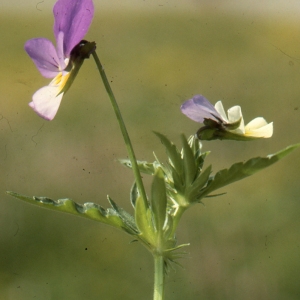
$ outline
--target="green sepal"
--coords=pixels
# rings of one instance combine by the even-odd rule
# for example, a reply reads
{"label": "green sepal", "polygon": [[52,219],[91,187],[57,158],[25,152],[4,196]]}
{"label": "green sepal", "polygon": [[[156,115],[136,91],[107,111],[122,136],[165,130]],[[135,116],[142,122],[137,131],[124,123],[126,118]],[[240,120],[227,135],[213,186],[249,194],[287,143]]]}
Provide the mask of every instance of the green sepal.
{"label": "green sepal", "polygon": [[238,128],[239,127],[242,120],[242,116],[240,119],[232,123],[224,123],[223,125],[226,129],[230,130],[234,130]]}
{"label": "green sepal", "polygon": [[203,124],[206,125],[202,127],[197,131],[197,135],[200,140],[214,140],[218,139],[223,140],[227,140],[248,141],[262,138],[260,137],[251,137],[240,134],[234,132],[234,130],[238,128],[240,125],[242,118],[241,118],[235,122],[231,123],[225,123],[221,120],[215,116],[218,120],[218,121],[210,119],[205,118]]}
{"label": "green sepal", "polygon": [[65,199],[53,200],[46,197],[30,197],[22,195],[16,193],[11,191],[5,192],[9,195],[31,204],[41,207],[53,210],[67,213],[86,218],[106,224],[123,230],[132,235],[136,235],[137,230],[134,230],[120,218],[120,208],[118,214],[114,207],[112,208],[105,209],[97,204],[89,202],[83,204],[79,204],[70,199]]}
{"label": "green sepal", "polygon": [[153,183],[152,181],[151,198],[151,205],[153,216],[155,227],[157,231],[161,233],[163,230],[164,224],[165,224],[167,208],[167,199],[166,190],[163,171],[160,169],[158,169],[154,176]]}
{"label": "green sepal", "polygon": [[219,139],[220,140],[227,140],[246,141],[250,141],[263,138],[264,137],[259,137],[247,136],[232,132],[231,132],[224,128],[215,128],[213,129],[206,126],[202,127],[198,130],[197,135],[200,140],[209,140],[207,141]]}
{"label": "green sepal", "polygon": [[300,142],[299,144],[291,145],[282,150],[281,150],[274,154],[269,155],[266,157],[261,157],[253,158],[244,163],[242,162],[236,163],[232,165],[229,169],[224,169],[218,172],[212,177],[209,180],[206,187],[205,186],[199,194],[199,199],[204,197],[209,194],[213,191],[223,187],[230,184],[234,182],[245,178],[252,175],[261,170],[275,163],[289,154],[294,150],[300,147]]}
{"label": "green sepal", "polygon": [[85,59],[89,58],[90,54],[96,49],[96,43],[94,42],[88,42],[84,40],[83,40],[73,48],[70,54],[70,57],[69,62],[67,66],[64,71],[70,72],[69,79],[68,77],[67,81],[64,86],[61,90],[58,95],[62,93],[66,93],[71,86],[77,75]]}

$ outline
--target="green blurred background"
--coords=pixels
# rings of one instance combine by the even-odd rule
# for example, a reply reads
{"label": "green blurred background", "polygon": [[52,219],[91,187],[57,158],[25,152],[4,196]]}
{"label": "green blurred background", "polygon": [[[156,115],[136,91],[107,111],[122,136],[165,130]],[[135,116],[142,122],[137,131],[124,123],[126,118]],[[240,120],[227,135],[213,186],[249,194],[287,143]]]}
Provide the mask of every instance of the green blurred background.
{"label": "green blurred background", "polygon": [[[39,73],[23,49],[26,40],[35,37],[46,37],[53,40],[51,8],[55,1],[27,1],[21,8],[16,0],[15,9],[1,11],[0,78],[1,99],[0,104],[0,163],[2,172],[0,210],[0,299],[18,300],[37,299],[152,299],[153,271],[152,258],[139,243],[131,243],[132,238],[114,229],[95,222],[34,207],[5,195],[7,189],[27,195],[46,196],[55,199],[68,197],[80,203],[91,201],[107,207],[106,194],[110,195],[119,205],[132,212],[129,202],[129,190],[133,181],[132,173],[118,163],[116,159],[128,157],[111,107],[92,59],[86,61],[70,91],[65,96],[54,122],[46,122],[34,114],[28,105],[34,91],[48,83]],[[290,144],[300,142],[300,26],[295,9],[290,7],[291,15],[282,10],[280,5],[264,6],[257,1],[241,1],[245,6],[224,5],[225,1],[151,1],[120,2],[115,0],[103,2],[96,0],[95,4],[97,9],[91,29],[86,38],[97,42],[97,51],[103,63],[124,116],[138,159],[153,161],[153,151],[163,160],[165,156],[164,149],[152,131],[159,131],[179,145],[179,134],[193,135],[200,126],[182,115],[179,109],[182,102],[196,94],[203,94],[213,103],[221,99],[226,109],[237,104],[241,105],[246,123],[259,115],[274,123],[273,139],[245,142],[215,141],[203,143],[203,149],[212,151],[207,160],[215,172],[236,162],[273,153]],[[187,257],[180,262],[185,268],[176,267],[167,278],[166,299],[300,299],[300,210],[299,191],[300,159],[298,150],[277,164],[249,178],[220,190],[227,195],[206,200],[186,213],[178,232],[178,243],[191,243]],[[151,178],[144,178],[148,187]]]}

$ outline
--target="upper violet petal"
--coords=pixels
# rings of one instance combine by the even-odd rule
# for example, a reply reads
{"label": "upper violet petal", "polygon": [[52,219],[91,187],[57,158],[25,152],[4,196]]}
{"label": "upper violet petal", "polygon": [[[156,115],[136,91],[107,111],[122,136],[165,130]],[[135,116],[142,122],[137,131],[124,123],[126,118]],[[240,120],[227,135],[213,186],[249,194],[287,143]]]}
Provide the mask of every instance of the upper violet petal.
{"label": "upper violet petal", "polygon": [[83,38],[87,32],[90,26],[94,13],[94,6],[92,0],[58,0],[54,6],[53,11],[54,16],[55,20],[54,25],[54,34],[57,40],[59,32],[64,32],[64,53],[65,57],[69,57],[71,51]]}
{"label": "upper violet petal", "polygon": [[206,98],[201,95],[197,95],[190,99],[188,100],[181,105],[181,110],[183,114],[184,114],[191,119],[197,122],[202,123],[204,122],[204,118],[216,120],[215,116],[222,119],[220,115],[215,108]]}
{"label": "upper violet petal", "polygon": [[42,75],[47,78],[54,78],[58,74],[59,70],[59,61],[56,50],[54,46],[50,40],[43,38],[36,38],[27,41],[24,46],[25,50],[31,58]]}

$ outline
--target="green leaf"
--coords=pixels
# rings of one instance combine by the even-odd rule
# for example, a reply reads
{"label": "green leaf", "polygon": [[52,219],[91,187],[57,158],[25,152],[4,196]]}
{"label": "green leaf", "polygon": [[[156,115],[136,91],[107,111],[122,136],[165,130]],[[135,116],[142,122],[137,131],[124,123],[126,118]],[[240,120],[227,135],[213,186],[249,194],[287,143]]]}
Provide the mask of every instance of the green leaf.
{"label": "green leaf", "polygon": [[201,190],[207,183],[209,179],[209,177],[211,173],[211,165],[205,169],[196,179],[188,191],[188,199],[190,203],[192,203],[198,201],[198,196]]}
{"label": "green leaf", "polygon": [[105,209],[99,205],[94,203],[88,202],[83,204],[79,204],[70,199],[65,199],[53,200],[46,197],[30,197],[22,195],[16,193],[11,191],[7,191],[7,194],[26,202],[37,206],[53,210],[67,213],[86,218],[106,224],[123,230],[132,235],[137,233],[129,227],[123,221],[115,210],[111,208]]}
{"label": "green leaf", "polygon": [[135,181],[130,191],[130,201],[133,207],[134,209],[135,207],[136,200],[139,196],[139,192]]}
{"label": "green leaf", "polygon": [[[148,163],[147,161],[137,161],[138,167],[141,173],[148,174],[148,175],[152,175],[155,173],[156,167],[156,162],[152,163]],[[119,159],[119,162],[123,165],[131,169],[132,169],[132,165],[130,160],[128,159]]]}
{"label": "green leaf", "polygon": [[183,148],[183,162],[184,170],[185,186],[188,187],[191,185],[195,178],[197,171],[197,167],[195,163],[195,159],[194,154],[186,139],[184,135],[181,136],[181,137]]}
{"label": "green leaf", "polygon": [[122,220],[125,225],[126,223],[126,228],[125,226],[124,230],[129,230],[129,233],[132,234],[138,234],[139,232],[135,223],[135,221],[132,215],[131,215],[122,208],[120,207],[108,196],[108,200],[111,205],[118,215]]}
{"label": "green leaf", "polygon": [[154,176],[152,187],[151,193],[152,191],[151,200],[151,204],[153,215],[154,220],[157,231],[162,232],[166,217],[167,200],[165,183],[164,180],[164,175],[162,170],[160,169],[159,168]]}
{"label": "green leaf", "polygon": [[167,152],[167,155],[171,164],[173,165],[178,174],[182,174],[182,163],[181,156],[177,149],[175,145],[168,140],[165,136],[157,132],[154,132],[160,139],[163,144],[166,148]]}
{"label": "green leaf", "polygon": [[176,243],[176,241],[175,236],[170,236],[173,231],[173,217],[169,214],[167,214],[166,219],[166,224],[164,230],[164,239],[167,240],[171,239],[173,244],[172,246],[173,248]]}
{"label": "green leaf", "polygon": [[244,163],[242,162],[234,164],[228,169],[224,169],[216,173],[214,177],[212,177],[206,187],[202,191],[199,195],[199,198],[203,198],[210,193],[215,190],[230,184],[234,182],[245,178],[256,173],[257,172],[273,164],[280,160],[297,148],[300,147],[300,143],[298,144],[292,145],[274,154],[269,155],[265,158],[259,157],[251,159]]}
{"label": "green leaf", "polygon": [[147,206],[146,208],[145,203],[141,197],[136,198],[135,211],[135,221],[138,228],[140,232],[139,237],[141,240],[145,241],[146,244],[154,244],[156,233],[155,235],[155,230],[153,225],[152,214],[151,210]]}

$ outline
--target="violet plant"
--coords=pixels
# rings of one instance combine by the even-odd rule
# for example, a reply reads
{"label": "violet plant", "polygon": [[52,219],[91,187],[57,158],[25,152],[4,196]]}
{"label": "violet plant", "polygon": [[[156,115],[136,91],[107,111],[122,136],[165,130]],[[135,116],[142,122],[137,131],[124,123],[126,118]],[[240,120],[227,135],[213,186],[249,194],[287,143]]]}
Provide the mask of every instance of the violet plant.
{"label": "violet plant", "polygon": [[[273,123],[268,123],[261,117],[255,119],[245,126],[240,106],[236,106],[230,109],[227,117],[220,101],[214,106],[202,96],[198,95],[182,104],[181,109],[184,114],[194,121],[205,124],[198,131],[196,135],[187,138],[181,134],[182,149],[177,148],[164,134],[155,133],[166,149],[167,161],[162,163],[155,155],[153,162],[138,161],[135,156],[134,151],[119,108],[103,67],[96,53],[96,43],[83,40],[90,26],[94,13],[94,8],[92,0],[58,0],[54,6],[54,33],[56,40],[56,49],[50,40],[42,38],[32,39],[26,42],[25,49],[42,75],[47,78],[53,78],[49,85],[42,88],[35,92],[29,105],[37,114],[46,120],[52,120],[58,111],[63,95],[67,92],[74,80],[83,62],[92,55],[96,64],[115,113],[128,151],[129,159],[119,160],[122,164],[133,170],[135,180],[129,194],[134,213],[129,213],[123,209],[108,196],[108,201],[111,207],[106,209],[98,204],[89,202],[79,204],[70,199],[53,200],[46,197],[28,197],[9,191],[8,194],[26,202],[42,207],[91,219],[114,227],[123,231],[139,241],[149,250],[154,259],[154,292],[153,299],[157,300],[164,299],[165,276],[174,264],[180,264],[179,259],[186,253],[181,249],[189,244],[177,244],[176,231],[182,216],[184,212],[195,204],[202,202],[205,197],[214,196],[213,192],[236,181],[243,179],[271,165],[281,159],[300,146],[300,144],[292,145],[274,154],[263,157],[252,158],[245,162],[236,163],[227,169],[223,169],[212,175],[212,166],[204,167],[205,159],[209,152],[202,152],[200,140],[225,139],[243,141],[271,137],[273,132]],[[151,195],[147,196],[142,179],[141,172],[153,176]]]}

